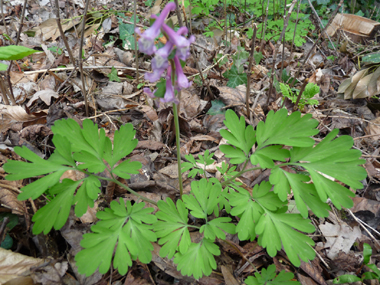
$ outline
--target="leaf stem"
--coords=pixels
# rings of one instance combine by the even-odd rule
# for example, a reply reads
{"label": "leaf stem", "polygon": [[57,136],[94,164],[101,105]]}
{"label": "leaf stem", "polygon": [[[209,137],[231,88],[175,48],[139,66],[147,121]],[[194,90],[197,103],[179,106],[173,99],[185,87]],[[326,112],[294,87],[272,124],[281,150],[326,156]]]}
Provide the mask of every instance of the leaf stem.
{"label": "leaf stem", "polygon": [[114,179],[110,180],[114,182],[125,189],[134,195],[138,197],[142,200],[146,202],[150,203],[156,206],[157,206],[157,203],[154,201],[143,196],[130,188],[116,179]]}
{"label": "leaf stem", "polygon": [[173,111],[175,127],[176,140],[177,154],[178,174],[178,179],[180,191],[180,199],[182,199],[183,191],[182,175],[181,170],[181,162],[180,143],[180,137],[179,118],[178,113],[177,106],[174,102],[173,104]]}
{"label": "leaf stem", "polygon": [[244,170],[242,170],[230,178],[220,184],[223,186],[228,184],[236,178],[240,176],[240,175],[244,173],[252,170],[261,169],[261,167],[257,167],[245,170],[244,168],[245,168],[248,163],[248,159],[247,158],[244,164],[243,169]]}
{"label": "leaf stem", "polygon": [[129,192],[138,197],[142,200],[146,202],[150,203],[156,206],[157,206],[157,204],[156,202],[145,197],[133,190],[119,181],[115,178],[114,179],[112,172],[111,174],[112,178],[108,178],[99,176],[87,171],[79,170],[79,171],[83,172],[88,175],[92,175],[102,180],[111,181],[117,184],[125,189]]}

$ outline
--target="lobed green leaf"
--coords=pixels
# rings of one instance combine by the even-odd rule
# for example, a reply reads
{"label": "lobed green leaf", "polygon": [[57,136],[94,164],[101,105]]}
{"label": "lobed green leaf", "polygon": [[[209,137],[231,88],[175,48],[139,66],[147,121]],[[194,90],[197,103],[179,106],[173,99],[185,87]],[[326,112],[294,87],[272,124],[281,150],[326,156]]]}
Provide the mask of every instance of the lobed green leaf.
{"label": "lobed green leaf", "polygon": [[160,250],[160,256],[165,257],[172,258],[178,249],[181,253],[185,253],[188,249],[191,243],[190,235],[187,222],[188,220],[188,211],[185,206],[181,199],[177,201],[177,207],[174,203],[170,198],[167,198],[165,202],[163,201],[158,201],[157,205],[160,211],[156,212],[156,216],[159,220],[154,225],[154,229],[158,238],[160,238],[158,243],[161,245],[164,244]]}
{"label": "lobed green leaf", "polygon": [[35,223],[33,227],[33,234],[40,234],[43,230],[44,234],[49,233],[53,226],[57,230],[63,227],[67,220],[69,215],[72,203],[74,193],[77,187],[81,181],[74,181],[70,179],[64,179],[62,183],[58,183],[49,190],[50,194],[56,195],[54,199],[48,203],[36,212],[32,219]]}
{"label": "lobed green leaf", "polygon": [[277,253],[283,247],[289,259],[295,266],[300,267],[300,259],[306,262],[315,258],[315,253],[311,246],[314,246],[314,241],[307,236],[298,231],[310,233],[315,231],[314,226],[310,224],[310,220],[301,218],[303,217],[298,214],[285,214],[286,208],[282,209],[275,213],[267,211],[261,217],[256,226],[256,232],[259,236],[258,243],[262,246],[267,249],[268,254],[273,258]]}
{"label": "lobed green leaf", "polygon": [[268,114],[265,123],[261,121],[258,125],[256,131],[257,145],[258,143],[257,149],[260,149],[266,146],[276,144],[298,147],[308,147],[313,146],[315,142],[310,136],[316,135],[319,132],[316,128],[318,121],[311,118],[311,114],[307,114],[301,117],[301,112],[294,112],[288,117],[286,109],[281,109],[275,113],[271,110]]}
{"label": "lobed green leaf", "polygon": [[88,276],[92,274],[99,268],[99,272],[105,274],[111,266],[112,256],[117,243],[113,265],[117,269],[122,276],[127,273],[128,269],[132,264],[132,260],[139,258],[140,262],[145,263],[149,263],[152,257],[151,252],[153,249],[151,242],[156,241],[156,236],[150,224],[156,223],[156,217],[150,214],[154,208],[143,208],[146,203],[137,203],[132,206],[130,200],[125,204],[121,197],[119,202],[112,201],[109,208],[97,213],[97,217],[101,220],[97,224],[91,227],[92,233],[84,235],[80,245],[85,248],[75,256],[79,272]]}
{"label": "lobed green leaf", "polygon": [[208,276],[212,273],[212,269],[216,269],[217,265],[214,256],[220,255],[220,251],[217,245],[212,242],[212,241],[204,238],[201,242],[197,243],[191,243],[188,250],[184,254],[180,253],[175,254],[174,263],[178,264],[177,269],[183,275],[188,276],[192,276],[196,279],[200,278],[204,275]]}

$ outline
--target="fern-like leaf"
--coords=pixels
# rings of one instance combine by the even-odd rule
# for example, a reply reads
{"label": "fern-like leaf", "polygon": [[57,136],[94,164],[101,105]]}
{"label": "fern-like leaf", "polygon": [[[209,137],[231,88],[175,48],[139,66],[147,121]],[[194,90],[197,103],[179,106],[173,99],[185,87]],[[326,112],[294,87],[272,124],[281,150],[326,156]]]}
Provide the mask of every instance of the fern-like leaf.
{"label": "fern-like leaf", "polygon": [[315,258],[315,253],[311,246],[314,246],[314,241],[307,236],[299,232],[313,233],[315,230],[314,226],[310,224],[310,220],[302,218],[302,216],[298,214],[285,214],[287,207],[286,207],[274,213],[270,211],[265,211],[258,222],[256,228],[256,232],[259,236],[258,243],[263,247],[267,249],[268,254],[273,258],[283,246],[286,253],[290,261],[296,266],[300,266],[300,259],[306,262]]}
{"label": "fern-like leaf", "polygon": [[290,281],[294,278],[294,274],[290,272],[285,272],[287,271],[283,270],[276,276],[276,266],[273,264],[266,269],[261,269],[261,274],[257,272],[255,272],[255,277],[251,276],[250,276],[244,281],[248,285],[294,285],[301,284],[297,281]]}
{"label": "fern-like leaf", "polygon": [[279,145],[279,144],[298,147],[310,147],[314,145],[314,140],[309,137],[318,133],[316,126],[318,125],[318,121],[311,118],[311,114],[307,114],[301,117],[301,112],[295,112],[288,116],[286,109],[281,109],[275,113],[271,110],[268,114],[265,123],[261,121],[258,125],[256,130],[257,144],[258,144],[257,149],[260,149],[266,146],[275,144]]}
{"label": "fern-like leaf", "polygon": [[334,178],[342,182],[355,189],[361,189],[363,186],[361,182],[367,175],[365,169],[360,166],[366,160],[360,160],[361,152],[358,150],[351,149],[353,145],[353,139],[349,136],[344,136],[334,139],[339,130],[332,130],[316,147],[302,148],[295,148],[291,150],[291,159],[289,164],[297,165],[303,167],[309,172],[315,186],[317,192],[321,200],[326,201],[328,197],[339,210],[342,207],[350,208],[354,205],[351,199],[354,195],[350,190],[335,182],[326,177],[327,176]]}
{"label": "fern-like leaf", "polygon": [[158,243],[161,245],[164,244],[160,250],[160,256],[165,257],[172,258],[177,250],[182,253],[185,253],[188,249],[190,245],[191,241],[187,223],[188,219],[188,211],[185,206],[182,200],[178,200],[176,206],[170,198],[167,198],[165,202],[163,201],[158,201],[157,205],[160,211],[156,212],[156,216],[159,220],[154,225],[154,229],[158,238],[160,238]]}
{"label": "fern-like leaf", "polygon": [[256,140],[255,137],[255,132],[250,124],[247,128],[243,117],[238,118],[238,116],[231,110],[227,110],[224,123],[229,130],[220,130],[220,134],[226,139],[228,143],[236,147],[236,148],[226,145],[221,145],[220,150],[226,154],[226,157],[232,158],[230,163],[237,164],[243,162],[247,159],[250,151],[252,147]]}
{"label": "fern-like leaf", "polygon": [[152,256],[151,252],[153,249],[151,242],[156,241],[156,236],[150,224],[156,223],[156,217],[149,214],[155,209],[151,208],[143,208],[146,203],[139,203],[132,205],[130,201],[126,203],[120,198],[119,202],[112,201],[109,208],[97,213],[97,217],[101,220],[97,224],[91,227],[92,233],[85,234],[80,244],[85,248],[75,256],[79,272],[88,276],[92,274],[99,268],[99,272],[103,274],[107,272],[111,265],[112,256],[117,243],[113,265],[121,275],[127,274],[128,268],[132,265],[132,260],[139,258],[140,262],[145,263],[150,263]]}
{"label": "fern-like leaf", "polygon": [[204,275],[208,276],[212,273],[212,269],[216,269],[217,265],[214,256],[220,255],[220,251],[217,245],[212,242],[212,240],[204,239],[198,243],[191,243],[186,253],[177,253],[174,259],[174,263],[178,264],[177,268],[181,273],[182,275],[191,276],[197,279],[201,278]]}

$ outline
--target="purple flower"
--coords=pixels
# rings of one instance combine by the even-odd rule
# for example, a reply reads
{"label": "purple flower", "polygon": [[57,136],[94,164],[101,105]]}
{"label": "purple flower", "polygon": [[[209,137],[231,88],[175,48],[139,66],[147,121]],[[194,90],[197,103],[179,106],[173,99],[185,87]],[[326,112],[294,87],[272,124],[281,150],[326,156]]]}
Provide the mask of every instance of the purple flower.
{"label": "purple flower", "polygon": [[151,27],[141,34],[139,28],[135,28],[135,32],[141,36],[138,42],[139,44],[139,51],[148,55],[152,55],[156,50],[156,48],[154,44],[155,38],[159,35],[161,26],[164,22],[165,18],[168,16],[169,12],[175,10],[176,6],[174,2],[169,2],[162,11],[162,13],[158,16],[156,20]]}
{"label": "purple flower", "polygon": [[155,98],[155,97],[154,93],[158,90],[157,89],[153,92],[148,88],[143,88],[144,93],[145,93],[151,98]]}
{"label": "purple flower", "polygon": [[[193,36],[190,37],[189,40],[175,32],[175,31],[165,24],[162,24],[162,28],[164,32],[168,35],[169,39],[177,48],[176,54],[181,60],[185,60],[189,57],[190,53],[190,44],[195,41],[195,37]],[[182,34],[187,33],[187,28],[185,27],[181,27],[183,28],[181,31]]]}
{"label": "purple flower", "polygon": [[155,82],[155,81],[159,80],[162,74],[167,68],[169,64],[168,61],[168,57],[172,49],[173,45],[171,42],[167,42],[165,46],[160,49],[155,53],[155,57],[152,60],[152,68],[153,72],[151,73],[146,73],[145,75],[145,79],[151,82]]}
{"label": "purple flower", "polygon": [[191,85],[188,80],[183,71],[179,58],[176,56],[175,55],[174,59],[176,74],[177,78],[176,85],[176,89],[179,90],[190,87]]}
{"label": "purple flower", "polygon": [[171,80],[172,82],[171,73],[172,73],[171,66],[169,66],[167,70],[166,83],[166,91],[163,99],[160,99],[161,102],[166,103],[172,102],[176,104],[178,104],[178,101],[176,97],[175,96],[174,90]]}

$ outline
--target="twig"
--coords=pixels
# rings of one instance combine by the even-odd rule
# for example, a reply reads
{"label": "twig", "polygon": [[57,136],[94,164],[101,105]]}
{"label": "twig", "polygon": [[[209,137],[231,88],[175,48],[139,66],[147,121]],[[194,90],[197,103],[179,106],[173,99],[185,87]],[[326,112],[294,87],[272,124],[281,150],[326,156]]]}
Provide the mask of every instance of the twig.
{"label": "twig", "polygon": [[[48,71],[49,70],[54,72],[55,71],[60,71],[73,70],[77,68],[73,66],[69,66],[69,67],[60,68],[44,69],[32,71],[25,71],[24,74],[26,75],[38,73],[43,73]],[[113,69],[111,68],[120,69],[124,70],[123,69],[135,71],[137,69],[135,68],[129,67],[111,66],[84,66],[81,68],[86,69]],[[139,71],[145,72],[149,72],[150,71],[140,69]]]}
{"label": "twig", "polygon": [[85,17],[87,13],[90,0],[86,0],[84,12],[82,22],[82,26],[80,42],[79,53],[79,69],[81,73],[82,88],[81,88],[85,103],[85,107],[86,117],[90,116],[89,115],[88,105],[86,89],[86,85],[84,77],[83,66],[83,60],[82,56],[84,41],[84,35],[85,29],[86,17]]}
{"label": "twig", "polygon": [[260,47],[260,51],[263,51],[265,38],[266,29],[267,25],[268,11],[269,4],[269,0],[267,2],[266,8],[265,17],[263,20],[264,24],[264,26],[262,26],[261,37],[262,38]]}
{"label": "twig", "polygon": [[350,214],[367,233],[374,241],[375,242],[380,246],[380,244],[379,242],[372,234],[364,225],[365,225],[375,232],[377,234],[380,236],[380,233],[367,224],[363,221],[355,216],[350,209],[346,209]]}
{"label": "twig", "polygon": [[289,22],[290,16],[297,0],[293,0],[288,10],[288,12],[285,19],[285,15],[283,16],[284,18],[284,26],[282,30],[281,34],[276,44],[273,57],[272,69],[271,71],[270,84],[269,91],[267,99],[267,104],[269,104],[269,102],[273,88],[274,82],[275,70],[275,66],[277,54],[277,50],[278,50],[282,40],[285,35],[286,30]]}
{"label": "twig", "polygon": [[86,118],[82,118],[81,120],[89,119],[93,119],[98,117],[105,116],[107,114],[117,112],[126,111],[131,109],[129,108],[123,108],[125,109],[121,109],[106,111],[101,113],[97,115]]}
{"label": "twig", "polygon": [[[227,54],[224,55],[214,64],[210,66],[203,70],[202,74],[203,74],[217,65],[218,65],[219,62],[223,59],[225,59],[223,58],[229,55]],[[190,78],[194,77],[198,75],[200,75],[200,73],[195,73],[197,74],[194,74],[190,76],[187,77]]]}
{"label": "twig", "polygon": [[313,6],[312,2],[310,1],[312,0],[308,0],[309,4],[317,19],[324,32],[327,36],[334,50],[337,57],[339,56],[339,55],[333,42],[328,34],[324,28],[323,24],[318,14]]}
{"label": "twig", "polygon": [[203,85],[207,87],[208,92],[212,99],[214,99],[214,95],[210,88],[208,80],[207,83],[204,77],[199,64],[199,60],[196,55],[193,48],[191,48],[191,51],[193,56],[195,60],[196,66],[202,81]]}
{"label": "twig", "polygon": [[[134,33],[135,45],[135,50],[136,68],[136,83],[138,86],[139,82],[139,60],[138,56],[137,41],[137,33]],[[133,30],[137,29],[136,28],[137,20],[137,0],[134,0],[134,19],[133,26],[134,24]],[[55,0],[57,1],[59,0]]]}
{"label": "twig", "polygon": [[70,60],[75,67],[75,60],[70,47],[67,41],[67,39],[62,28],[60,15],[59,10],[60,9],[59,6],[58,0],[55,0],[56,12],[56,22],[62,39],[68,52]]}
{"label": "twig", "polygon": [[[329,21],[322,31],[319,35],[317,39],[310,50],[309,51],[303,62],[300,66],[294,78],[298,78],[299,75],[302,67],[304,66],[309,58],[317,43],[320,39],[327,28],[331,23],[342,5],[344,1],[345,0],[340,0],[340,1],[337,7],[334,12],[333,12]],[[295,80],[293,80],[290,85],[290,87],[293,87],[295,83]]]}
{"label": "twig", "polygon": [[293,51],[293,49],[295,38],[298,22],[299,16],[300,6],[300,2],[302,1],[298,1],[297,4],[297,14],[296,19],[295,26],[294,30],[292,43],[294,43],[291,46],[290,55],[292,55]]}
{"label": "twig", "polygon": [[[250,92],[250,76],[253,63],[255,48],[256,34],[257,30],[257,26],[258,25],[254,24],[253,36],[251,46],[249,61],[248,69],[247,74],[247,80],[246,99],[246,104],[247,114],[247,118],[250,118],[249,98]],[[252,119],[251,122],[252,124]]]}
{"label": "twig", "polygon": [[5,105],[9,105],[9,101],[7,95],[8,91],[7,93],[7,87],[6,89],[5,83],[1,75],[0,78],[0,89],[2,94],[1,94]]}
{"label": "twig", "polygon": [[[10,93],[9,96],[11,101],[13,105],[17,105],[14,97],[12,85],[9,74],[12,66],[13,61],[11,61],[7,70],[6,75],[8,83]],[[26,7],[27,3],[27,0],[24,0],[22,12],[19,29],[18,28],[16,40],[16,44],[17,46],[19,42],[22,29],[25,16]]]}
{"label": "twig", "polygon": [[307,79],[309,78],[306,78],[303,83],[300,90],[295,103],[293,109],[294,111],[298,109],[298,106],[299,102],[304,90],[305,90],[306,85],[307,85],[309,80]]}
{"label": "twig", "polygon": [[[4,11],[3,6],[3,0],[0,0],[0,7],[2,16],[3,24],[5,28],[5,30],[7,34],[8,36],[9,34],[9,33],[7,25],[5,19]],[[12,43],[12,40],[11,41]]]}

